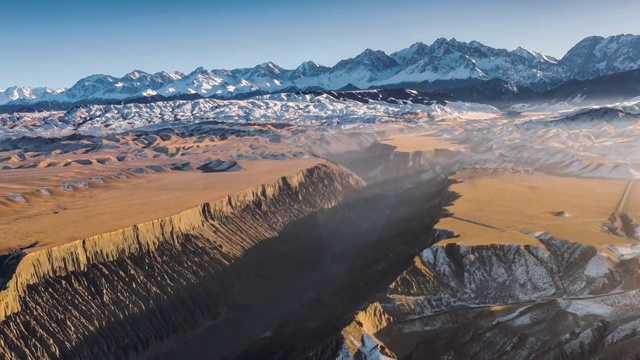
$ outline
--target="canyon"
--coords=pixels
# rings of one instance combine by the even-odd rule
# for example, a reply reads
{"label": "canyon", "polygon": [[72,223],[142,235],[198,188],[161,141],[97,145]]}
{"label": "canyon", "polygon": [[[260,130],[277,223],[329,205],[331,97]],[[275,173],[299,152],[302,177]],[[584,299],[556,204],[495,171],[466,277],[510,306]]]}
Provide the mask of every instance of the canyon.
{"label": "canyon", "polygon": [[174,101],[144,105],[94,105],[63,112],[11,114],[0,117],[6,126],[0,134],[0,264],[0,352],[8,359],[72,358],[300,358],[333,359],[423,358],[617,358],[636,355],[638,271],[638,218],[640,159],[635,139],[640,131],[638,104],[633,102],[564,110],[505,113],[487,105],[436,101],[361,101],[319,92],[243,100]]}
{"label": "canyon", "polygon": [[[217,359],[237,355],[294,312],[301,311],[310,316],[318,301],[327,301],[328,314],[320,322],[329,331],[334,320],[355,311],[373,290],[351,288],[372,265],[379,268],[369,276],[373,285],[388,271],[398,272],[428,235],[449,196],[446,175],[423,179],[416,172],[436,162],[433,151],[414,164],[403,155],[382,165],[402,171],[406,178],[374,176],[363,171],[361,176],[330,160],[301,156],[283,160],[240,160],[217,171],[203,171],[201,163],[208,164],[212,144],[196,143],[189,153],[165,159],[151,157],[108,162],[68,160],[7,170],[9,177],[3,178],[2,223],[4,251],[3,270],[1,351],[7,358],[142,357],[172,358],[178,354],[200,357],[215,349]],[[91,157],[118,158],[103,154],[130,148],[126,145],[115,149],[95,149]],[[229,148],[242,149],[242,137],[230,140]],[[164,140],[161,144],[185,142],[183,138]],[[215,143],[215,152],[223,151],[226,146]],[[190,166],[175,167],[177,158]],[[393,153],[393,146],[383,146],[385,153]],[[404,205],[414,202],[422,211]],[[246,149],[257,148],[255,138]],[[354,134],[372,139],[371,133]],[[271,151],[279,145],[264,144]],[[413,184],[429,184],[426,190]],[[28,158],[17,163],[29,164]],[[69,158],[67,153],[56,157]]]}

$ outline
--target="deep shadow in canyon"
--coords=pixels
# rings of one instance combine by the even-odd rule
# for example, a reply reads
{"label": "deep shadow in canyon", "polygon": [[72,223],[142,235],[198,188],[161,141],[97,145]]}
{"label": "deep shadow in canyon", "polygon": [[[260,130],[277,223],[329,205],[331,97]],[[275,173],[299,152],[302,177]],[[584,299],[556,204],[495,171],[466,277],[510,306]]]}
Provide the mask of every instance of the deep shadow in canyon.
{"label": "deep shadow in canyon", "polygon": [[[226,217],[207,213],[207,205],[202,209],[206,227],[186,232],[166,228],[156,229],[161,237],[154,248],[121,254],[112,259],[82,264],[64,263],[70,270],[64,275],[45,277],[27,286],[21,296],[20,311],[7,314],[0,329],[1,347],[14,358],[207,358],[211,359],[242,358],[295,358],[308,356],[311,349],[324,345],[342,329],[369,300],[388,286],[411,262],[416,253],[434,242],[433,226],[444,214],[443,209],[458,196],[448,191],[447,171],[428,179],[421,175],[430,167],[420,162],[419,166],[382,166],[387,176],[370,177],[368,186],[347,191],[345,198],[335,206],[313,211],[323,199],[338,199],[322,192],[338,190],[331,182],[347,185],[348,172],[313,171],[307,175],[314,182],[303,191],[293,190],[283,177],[280,193],[267,202],[257,197],[243,209]],[[286,224],[277,235],[266,239],[251,235],[269,233],[269,222]],[[144,232],[152,227],[133,227],[130,241],[138,241],[142,250]],[[234,257],[228,248],[242,245],[241,256]],[[288,216],[285,212],[306,211],[303,217]],[[389,162],[407,161],[401,155]],[[322,349],[326,355],[332,349]]]}
{"label": "deep shadow in canyon", "polygon": [[[355,234],[350,230],[333,238],[339,241],[353,239],[354,243],[335,250],[342,252],[335,265],[347,264],[342,272],[336,272],[326,268],[326,274],[332,278],[318,293],[292,312],[273,330],[239,355],[239,359],[274,359],[307,358],[315,347],[325,347],[321,352],[334,358],[337,348],[331,349],[327,340],[340,335],[341,330],[352,320],[355,313],[377,294],[385,289],[412,261],[417,252],[433,243],[436,238],[432,228],[444,214],[443,208],[455,200],[457,195],[447,190],[447,180],[436,184],[417,184],[403,191],[386,195],[395,197],[395,204],[389,212],[390,216],[381,227],[377,235],[365,231]],[[355,221],[363,215],[354,213]],[[374,217],[386,211],[374,212]],[[339,227],[334,231],[342,232]]]}
{"label": "deep shadow in canyon", "polygon": [[225,273],[234,274],[236,298],[229,300],[234,312],[221,321],[204,329],[194,338],[182,341],[157,358],[170,359],[178,357],[197,358],[287,358],[304,357],[308,349],[323,344],[342,329],[353,318],[353,314],[373,296],[388,286],[407,266],[418,251],[433,243],[432,228],[443,214],[443,208],[455,199],[456,195],[447,190],[448,180],[421,182],[415,176],[374,185],[366,189],[341,205],[309,216],[287,227],[280,236],[260,243],[246,252],[240,260],[232,265]]}

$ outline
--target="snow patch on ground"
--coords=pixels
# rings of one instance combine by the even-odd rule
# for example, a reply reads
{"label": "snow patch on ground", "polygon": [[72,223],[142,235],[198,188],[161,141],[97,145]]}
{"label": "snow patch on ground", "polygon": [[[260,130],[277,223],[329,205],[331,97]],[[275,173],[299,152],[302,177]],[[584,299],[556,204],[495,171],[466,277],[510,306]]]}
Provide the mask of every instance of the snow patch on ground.
{"label": "snow patch on ground", "polygon": [[607,261],[606,255],[602,254],[603,253],[599,253],[592,257],[585,267],[584,271],[585,275],[597,278],[605,275],[609,273],[610,271]]}
{"label": "snow patch on ground", "polygon": [[7,197],[11,200],[15,202],[24,203],[28,202],[27,201],[25,197],[21,194],[17,194]]}
{"label": "snow patch on ground", "polygon": [[625,246],[607,245],[606,247],[617,255],[621,259],[628,259],[633,258],[640,257],[640,245]]}
{"label": "snow patch on ground", "polygon": [[589,315],[593,315],[606,316],[610,314],[616,310],[609,306],[587,300],[572,300],[567,302],[566,301],[567,305],[564,309],[579,316]]}

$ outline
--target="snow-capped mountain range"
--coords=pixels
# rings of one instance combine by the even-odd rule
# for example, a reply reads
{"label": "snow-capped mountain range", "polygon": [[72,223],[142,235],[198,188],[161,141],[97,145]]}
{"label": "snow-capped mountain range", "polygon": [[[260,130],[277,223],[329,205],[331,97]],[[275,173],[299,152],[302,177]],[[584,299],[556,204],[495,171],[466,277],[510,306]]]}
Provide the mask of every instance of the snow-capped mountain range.
{"label": "snow-capped mountain range", "polygon": [[577,44],[560,60],[522,47],[512,50],[496,49],[474,41],[468,43],[440,38],[430,45],[419,42],[392,54],[368,49],[353,58],[342,60],[332,67],[323,66],[311,61],[305,62],[294,70],[284,69],[269,61],[251,68],[227,70],[208,70],[201,67],[188,74],[177,72],[162,72],[151,74],[138,70],[131,72],[120,78],[107,75],[92,75],[82,79],[68,89],[26,88],[12,87],[0,92],[0,105],[27,106],[40,103],[75,105],[85,103],[96,103],[146,97],[173,98],[196,97],[230,98],[295,90],[333,90],[357,88],[361,89],[420,82],[499,79],[520,86],[540,91],[547,90],[565,81],[576,79],[582,80],[640,68],[640,36],[630,35],[619,35],[606,38],[600,37],[588,37]]}
{"label": "snow-capped mountain range", "polygon": [[430,99],[429,94],[412,91],[400,91],[379,90],[344,93],[336,92],[284,93],[259,96],[244,100],[201,99],[197,100],[175,100],[146,104],[87,105],[75,107],[70,110],[33,113],[0,114],[0,146],[3,139],[27,136],[57,137],[75,134],[114,134],[130,130],[172,127],[209,122],[263,124],[276,123],[333,127],[368,126],[375,123],[398,122],[415,122],[414,115],[419,113],[442,118],[457,117],[467,114],[477,114],[482,117],[492,117],[499,113],[497,109],[488,105],[456,102],[438,98]]}

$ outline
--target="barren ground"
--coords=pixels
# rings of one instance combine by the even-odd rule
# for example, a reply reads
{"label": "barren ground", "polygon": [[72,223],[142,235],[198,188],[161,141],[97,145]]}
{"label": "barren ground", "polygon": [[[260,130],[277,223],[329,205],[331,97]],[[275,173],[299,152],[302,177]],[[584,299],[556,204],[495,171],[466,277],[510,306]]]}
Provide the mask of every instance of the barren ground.
{"label": "barren ground", "polygon": [[455,150],[460,151],[465,149],[465,146],[452,143],[442,138],[434,137],[432,132],[425,133],[421,133],[401,135],[394,136],[380,141],[382,143],[391,145],[396,147],[396,151],[403,152],[428,151],[429,150]]}
{"label": "barren ground", "polygon": [[[240,163],[243,171],[212,173],[203,173],[199,171],[180,171],[168,170],[158,173],[151,171],[145,174],[136,174],[118,167],[101,165],[31,169],[19,169],[4,171],[0,181],[0,195],[20,193],[27,199],[26,203],[16,202],[3,197],[0,202],[0,251],[15,248],[38,240],[41,247],[51,247],[91,236],[105,233],[148,221],[173,215],[198,205],[250,187],[272,181],[316,164],[322,160],[315,159],[292,159],[283,161],[270,160],[244,161]],[[102,183],[89,180],[89,189],[76,188],[72,191],[63,190],[57,185],[65,179],[81,179],[90,175],[104,174]],[[128,167],[145,165],[150,161],[141,161],[136,163],[127,163]],[[52,194],[48,197],[38,191],[44,187]],[[125,174],[127,178],[121,178],[111,175],[119,171]]]}
{"label": "barren ground", "polygon": [[[560,238],[593,245],[632,245],[631,241],[602,232],[602,226],[615,210],[625,192],[628,181],[612,179],[592,179],[563,177],[547,175],[493,174],[461,173],[454,177],[459,183],[452,185],[451,190],[462,195],[449,209],[454,217],[441,220],[437,227],[448,229],[460,235],[460,237],[446,240],[439,244],[456,243],[471,245],[480,245],[492,243],[536,244],[537,240],[521,232],[546,232]],[[631,212],[637,214],[636,186],[632,186],[632,190],[626,202]],[[568,216],[558,216],[556,212],[565,212]]]}

